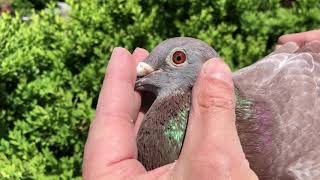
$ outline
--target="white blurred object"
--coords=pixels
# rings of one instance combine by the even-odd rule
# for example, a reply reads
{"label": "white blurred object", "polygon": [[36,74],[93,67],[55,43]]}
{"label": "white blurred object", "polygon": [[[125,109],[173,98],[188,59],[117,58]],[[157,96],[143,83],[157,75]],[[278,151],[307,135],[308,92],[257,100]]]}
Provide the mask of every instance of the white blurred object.
{"label": "white blurred object", "polygon": [[24,21],[29,21],[31,18],[28,16],[23,16],[22,19]]}
{"label": "white blurred object", "polygon": [[59,8],[59,14],[62,16],[68,16],[68,12],[71,11],[72,8],[67,3],[63,2],[57,2],[57,4]]}

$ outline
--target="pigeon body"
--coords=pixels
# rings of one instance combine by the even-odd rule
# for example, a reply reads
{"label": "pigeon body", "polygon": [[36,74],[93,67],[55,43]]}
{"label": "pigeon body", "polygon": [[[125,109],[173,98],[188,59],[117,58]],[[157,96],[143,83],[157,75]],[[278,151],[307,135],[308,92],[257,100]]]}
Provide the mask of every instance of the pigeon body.
{"label": "pigeon body", "polygon": [[[320,122],[319,118],[320,112],[320,56],[320,42],[311,42],[300,48],[296,43],[288,43],[254,64],[238,71],[233,74],[236,97],[236,123],[237,129],[243,149],[251,167],[260,179],[274,180],[279,179],[297,180],[320,179]],[[154,99],[145,116],[137,135],[138,158],[148,170],[173,162],[178,159],[183,144],[190,107],[192,86],[203,63],[211,58],[218,56],[214,49],[202,41],[190,38],[184,38],[180,37],[167,40],[159,44],[142,64],[142,69],[136,68],[140,76],[137,80],[136,85],[137,90],[154,94]]]}

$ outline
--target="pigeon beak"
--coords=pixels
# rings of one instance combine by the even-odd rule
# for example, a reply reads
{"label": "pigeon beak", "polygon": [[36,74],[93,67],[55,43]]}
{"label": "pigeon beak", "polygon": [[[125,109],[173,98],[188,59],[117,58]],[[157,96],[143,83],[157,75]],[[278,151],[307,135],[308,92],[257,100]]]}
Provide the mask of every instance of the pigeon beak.
{"label": "pigeon beak", "polygon": [[147,75],[155,71],[153,67],[152,67],[148,64],[144,62],[139,62],[136,68],[137,74],[138,77],[142,77]]}

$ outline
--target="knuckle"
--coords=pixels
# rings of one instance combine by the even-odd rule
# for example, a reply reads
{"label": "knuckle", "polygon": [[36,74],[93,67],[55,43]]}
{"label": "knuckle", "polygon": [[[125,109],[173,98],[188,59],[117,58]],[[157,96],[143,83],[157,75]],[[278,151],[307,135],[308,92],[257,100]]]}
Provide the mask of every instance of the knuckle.
{"label": "knuckle", "polygon": [[205,79],[205,82],[196,93],[197,99],[197,103],[201,109],[210,110],[231,110],[235,107],[234,103],[233,86],[227,83],[217,79],[211,79],[207,78],[209,79]]}
{"label": "knuckle", "polygon": [[231,98],[224,97],[220,97],[215,95],[206,94],[204,97],[199,99],[198,104],[200,108],[200,109],[209,110],[232,110],[234,107],[234,100]]}

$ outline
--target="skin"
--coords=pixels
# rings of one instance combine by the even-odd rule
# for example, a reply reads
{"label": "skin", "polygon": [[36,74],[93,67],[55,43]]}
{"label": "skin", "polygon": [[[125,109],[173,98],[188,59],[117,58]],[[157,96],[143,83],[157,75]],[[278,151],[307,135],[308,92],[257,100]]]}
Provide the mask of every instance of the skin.
{"label": "skin", "polygon": [[169,164],[147,172],[137,158],[136,135],[144,115],[140,110],[141,98],[139,94],[133,90],[136,78],[136,64],[147,56],[148,51],[138,48],[132,54],[123,48],[115,48],[110,59],[107,71],[102,87],[99,98],[95,116],[91,126],[85,148],[83,167],[83,178],[86,180],[93,179],[97,180],[102,179],[134,179],[138,180],[143,179],[151,180],[156,179],[173,179],[177,180],[184,179],[220,179],[253,180],[258,178],[250,168],[240,144],[235,125],[235,107],[234,92],[231,72],[228,66],[221,60],[216,59],[207,61],[203,66],[192,92],[192,103],[189,122],[183,147],[180,157],[175,163]]}
{"label": "skin", "polygon": [[311,41],[316,40],[320,40],[320,30],[312,30],[310,31],[305,32],[290,34],[284,35],[280,37],[279,36],[278,43],[279,44],[278,46],[286,43],[287,42],[294,42],[298,43],[300,47],[305,44]]}

